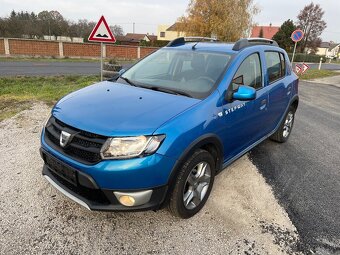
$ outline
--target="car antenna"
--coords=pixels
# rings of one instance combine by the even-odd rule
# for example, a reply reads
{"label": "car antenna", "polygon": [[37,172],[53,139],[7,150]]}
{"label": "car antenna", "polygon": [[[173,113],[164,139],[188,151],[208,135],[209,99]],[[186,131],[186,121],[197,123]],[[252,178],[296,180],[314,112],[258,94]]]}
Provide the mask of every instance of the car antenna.
{"label": "car antenna", "polygon": [[196,42],[192,47],[192,51],[193,50],[197,49],[195,48],[198,43],[202,41],[200,41]]}

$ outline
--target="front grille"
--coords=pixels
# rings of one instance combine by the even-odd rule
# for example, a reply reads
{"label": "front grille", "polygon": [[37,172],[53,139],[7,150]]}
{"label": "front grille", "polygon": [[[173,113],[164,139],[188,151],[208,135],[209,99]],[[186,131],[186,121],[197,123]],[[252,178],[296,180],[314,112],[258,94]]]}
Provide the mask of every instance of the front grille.
{"label": "front grille", "polygon": [[[57,119],[52,116],[47,123],[45,130],[45,140],[48,145],[55,149],[63,154],[67,155],[76,160],[83,163],[88,164],[95,164],[101,160],[100,151],[107,138],[107,137],[95,134],[85,131],[77,129],[66,124]],[[60,147],[60,136],[62,131],[68,132],[71,136],[70,140],[65,147]]]}

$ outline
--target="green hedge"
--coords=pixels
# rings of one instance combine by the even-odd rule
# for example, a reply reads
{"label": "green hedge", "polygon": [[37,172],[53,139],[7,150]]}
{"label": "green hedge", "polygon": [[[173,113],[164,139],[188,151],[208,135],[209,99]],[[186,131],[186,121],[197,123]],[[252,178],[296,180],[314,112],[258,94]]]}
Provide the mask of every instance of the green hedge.
{"label": "green hedge", "polygon": [[[322,62],[324,63],[326,60],[325,56],[323,56],[308,54],[297,53],[294,58],[294,62],[302,62],[319,63],[320,61],[321,56],[322,58]],[[288,53],[289,58],[291,61],[292,57],[292,53]]]}

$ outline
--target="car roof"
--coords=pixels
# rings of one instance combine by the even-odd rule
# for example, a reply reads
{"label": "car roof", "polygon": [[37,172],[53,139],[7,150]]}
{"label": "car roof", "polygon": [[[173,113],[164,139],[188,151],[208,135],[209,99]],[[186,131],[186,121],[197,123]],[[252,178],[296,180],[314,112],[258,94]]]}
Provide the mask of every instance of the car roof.
{"label": "car roof", "polygon": [[188,50],[192,50],[192,48],[195,44],[195,50],[202,51],[220,52],[227,53],[231,53],[233,54],[237,52],[232,49],[234,45],[234,43],[228,43],[208,42],[191,42],[189,43],[185,43],[185,44],[168,47],[164,47],[166,48],[170,48]]}

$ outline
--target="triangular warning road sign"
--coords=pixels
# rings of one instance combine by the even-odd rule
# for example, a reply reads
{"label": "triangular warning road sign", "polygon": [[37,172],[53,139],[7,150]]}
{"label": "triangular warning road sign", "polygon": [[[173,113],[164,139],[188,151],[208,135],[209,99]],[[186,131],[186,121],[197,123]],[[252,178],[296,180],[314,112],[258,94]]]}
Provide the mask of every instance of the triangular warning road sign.
{"label": "triangular warning road sign", "polygon": [[106,42],[115,43],[116,41],[116,40],[109,27],[103,15],[100,19],[92,31],[88,39],[88,41],[102,42]]}

